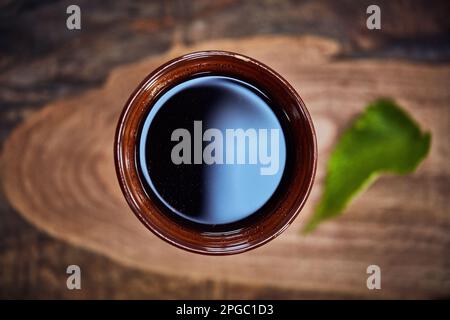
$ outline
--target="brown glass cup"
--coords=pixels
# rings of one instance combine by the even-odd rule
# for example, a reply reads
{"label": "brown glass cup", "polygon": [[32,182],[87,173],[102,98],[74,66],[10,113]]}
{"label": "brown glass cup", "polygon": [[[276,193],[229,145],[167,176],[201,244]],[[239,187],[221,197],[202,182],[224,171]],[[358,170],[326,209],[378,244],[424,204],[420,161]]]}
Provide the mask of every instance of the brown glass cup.
{"label": "brown glass cup", "polygon": [[[120,117],[117,128],[114,147],[115,165],[120,186],[130,207],[143,224],[151,231],[162,239],[176,246],[191,252],[214,255],[235,254],[255,248],[273,239],[284,231],[294,220],[302,208],[310,192],[314,180],[317,158],[316,139],[312,121],[303,101],[290,84],[278,74],[263,64],[251,58],[235,53],[220,51],[203,51],[185,55],[170,61],[150,73],[138,87],[128,100]],[[269,96],[278,110],[274,110],[285,132],[286,146],[286,165],[280,184],[268,202],[256,214],[237,222],[221,225],[200,226],[168,214],[166,207],[145,189],[145,183],[137,163],[139,148],[139,137],[143,122],[156,101],[170,88],[200,75],[212,75],[227,76],[244,81],[256,87]]]}

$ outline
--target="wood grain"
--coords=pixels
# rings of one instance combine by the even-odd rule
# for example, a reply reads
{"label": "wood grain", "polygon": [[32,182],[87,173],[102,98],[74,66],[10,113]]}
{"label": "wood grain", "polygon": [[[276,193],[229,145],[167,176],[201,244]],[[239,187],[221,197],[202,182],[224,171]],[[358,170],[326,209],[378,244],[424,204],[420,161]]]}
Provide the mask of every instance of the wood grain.
{"label": "wood grain", "polygon": [[[450,65],[431,66],[396,61],[374,60],[343,61],[335,59],[341,49],[332,41],[311,37],[256,37],[232,41],[210,41],[188,48],[177,45],[168,53],[113,70],[104,88],[50,104],[19,127],[6,142],[2,157],[3,187],[10,202],[32,223],[54,236],[106,255],[124,264],[168,275],[179,275],[201,280],[205,279],[314,292],[315,296],[335,294],[350,294],[362,297],[447,297],[450,293],[450,216],[448,210],[449,169],[447,164],[449,155],[450,95],[447,89],[450,78]],[[124,200],[117,183],[114,170],[112,149],[114,132],[119,113],[130,93],[147,73],[168,59],[186,52],[204,49],[219,49],[241,52],[264,62],[284,76],[299,92],[310,111],[318,133],[319,153],[318,179],[308,203],[294,225],[281,236],[263,247],[245,254],[228,257],[207,257],[188,253],[172,247],[153,236],[133,215]],[[309,237],[301,237],[298,232],[319,197],[324,164],[337,135],[367,102],[379,96],[391,96],[412,113],[421,125],[433,133],[431,154],[415,174],[405,177],[390,176],[381,179],[351,206],[343,217],[325,224]],[[382,290],[377,292],[366,290],[366,266],[377,263],[382,269]]]}

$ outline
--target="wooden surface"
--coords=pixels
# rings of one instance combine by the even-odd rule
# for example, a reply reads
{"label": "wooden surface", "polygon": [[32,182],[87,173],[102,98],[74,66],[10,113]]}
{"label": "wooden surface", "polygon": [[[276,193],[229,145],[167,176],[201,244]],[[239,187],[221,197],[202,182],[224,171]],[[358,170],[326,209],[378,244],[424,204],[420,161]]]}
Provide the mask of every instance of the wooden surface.
{"label": "wooden surface", "polygon": [[[260,37],[236,40],[210,41],[188,48],[176,45],[169,53],[151,57],[140,62],[113,70],[103,88],[50,104],[25,122],[6,141],[2,157],[3,171],[3,188],[11,204],[32,223],[54,236],[105,255],[123,264],[165,275],[186,277],[197,281],[242,284],[258,287],[271,287],[310,293],[314,296],[400,297],[404,298],[449,296],[450,290],[450,274],[448,194],[449,179],[448,160],[449,108],[450,96],[447,89],[450,78],[449,65],[432,66],[405,62],[373,60],[344,61],[335,59],[343,49],[335,42],[312,37]],[[311,112],[318,136],[320,162],[317,181],[309,201],[294,225],[281,236],[263,247],[248,253],[229,257],[207,257],[191,254],[169,246],[148,232],[133,215],[120,194],[113,167],[112,141],[118,114],[132,90],[147,73],[170,58],[185,52],[209,48],[237,51],[255,57],[281,73],[299,92]],[[301,237],[298,232],[318,199],[325,161],[338,133],[365,104],[380,95],[393,97],[433,134],[431,153],[417,172],[411,176],[382,178],[349,208],[344,217],[325,224],[309,237]],[[382,291],[376,292],[367,290],[365,269],[370,264],[378,264],[382,269]]]}

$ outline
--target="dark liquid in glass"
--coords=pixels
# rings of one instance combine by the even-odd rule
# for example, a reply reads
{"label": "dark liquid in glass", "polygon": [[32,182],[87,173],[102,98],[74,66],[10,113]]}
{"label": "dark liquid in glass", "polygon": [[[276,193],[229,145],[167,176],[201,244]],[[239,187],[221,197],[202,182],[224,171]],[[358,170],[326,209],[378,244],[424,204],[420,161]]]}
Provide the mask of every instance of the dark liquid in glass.
{"label": "dark liquid in glass", "polygon": [[[286,143],[283,129],[274,111],[270,98],[254,86],[234,78],[219,76],[204,76],[186,81],[173,87],[160,96],[149,112],[141,128],[139,143],[138,166],[142,174],[145,187],[171,213],[196,224],[209,225],[221,225],[237,222],[253,215],[270,200],[279,186],[284,172],[286,160]],[[234,163],[227,163],[228,146],[226,137],[228,130],[242,129],[245,133],[256,133],[256,155],[251,156],[250,138],[246,136],[244,147],[245,160],[237,163],[238,143],[236,138],[234,146]],[[218,136],[203,142],[203,135],[207,129],[217,129],[222,135],[222,163],[217,163],[220,142],[214,145],[218,147],[210,154],[216,157],[216,162],[209,164],[205,163],[204,151]],[[183,142],[184,147],[190,140],[190,158],[183,152],[177,152],[187,161],[177,164],[172,160],[173,148]],[[190,139],[179,138],[174,140],[172,136],[176,129],[186,129],[190,135]],[[260,157],[260,142],[266,132],[266,157]],[[278,149],[274,149],[271,132],[278,130]],[[262,168],[266,168],[266,175],[262,174]],[[267,154],[272,156],[269,164]],[[270,152],[278,151],[275,155]]]}

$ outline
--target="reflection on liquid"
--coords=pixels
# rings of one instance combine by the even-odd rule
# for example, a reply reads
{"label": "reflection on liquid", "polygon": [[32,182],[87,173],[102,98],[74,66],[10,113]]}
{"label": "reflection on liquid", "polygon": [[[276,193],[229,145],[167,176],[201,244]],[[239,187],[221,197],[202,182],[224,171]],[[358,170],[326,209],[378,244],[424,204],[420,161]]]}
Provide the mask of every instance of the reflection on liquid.
{"label": "reflection on liquid", "polygon": [[[218,76],[205,76],[184,82],[170,89],[159,98],[145,120],[140,138],[139,155],[140,168],[150,189],[164,205],[176,214],[197,223],[214,225],[235,222],[247,217],[254,213],[268,201],[277,188],[283,175],[286,159],[286,143],[281,125],[270,106],[270,100],[259,90],[248,84],[236,79]],[[173,164],[171,157],[172,148],[179,142],[171,140],[172,131],[181,128],[187,129],[191,134],[192,146],[191,154],[194,159],[194,121],[201,121],[203,131],[214,127],[224,133],[224,159],[226,158],[225,133],[227,129],[254,129],[257,133],[261,129],[278,129],[278,170],[271,175],[261,175],[262,163],[249,163],[249,139],[246,140],[246,160],[244,164],[204,164],[194,164],[193,160],[189,163]],[[269,156],[273,142],[267,135],[268,151]],[[201,151],[212,142],[203,140]]]}

